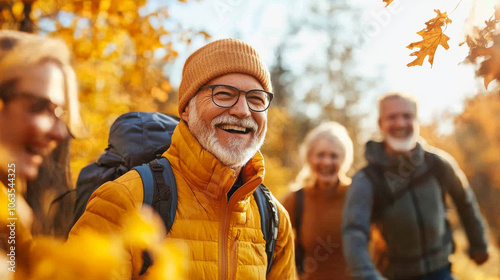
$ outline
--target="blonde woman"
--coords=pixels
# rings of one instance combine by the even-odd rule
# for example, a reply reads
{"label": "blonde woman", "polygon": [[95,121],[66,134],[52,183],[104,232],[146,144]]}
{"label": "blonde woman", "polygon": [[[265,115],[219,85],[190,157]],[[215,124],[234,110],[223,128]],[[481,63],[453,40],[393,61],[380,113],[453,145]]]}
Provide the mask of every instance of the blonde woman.
{"label": "blonde woman", "polygon": [[290,215],[293,227],[296,233],[296,263],[301,279],[349,279],[348,272],[341,250],[341,216],[347,190],[351,180],[347,175],[353,160],[353,145],[345,127],[335,122],[326,122],[313,129],[308,133],[300,150],[300,155],[304,166],[297,176],[293,186],[296,191],[289,194],[284,201],[284,205]]}
{"label": "blonde woman", "polygon": [[29,269],[28,260],[31,243],[31,228],[33,213],[23,197],[26,193],[26,182],[37,178],[44,157],[50,155],[57,145],[66,140],[70,134],[68,127],[71,128],[71,133],[79,133],[81,126],[79,117],[75,75],[70,65],[70,55],[66,46],[60,41],[14,31],[2,30],[0,34],[0,208],[0,251],[6,251],[8,267],[4,271],[14,272],[1,279],[8,279],[14,275],[16,279],[25,279]]}

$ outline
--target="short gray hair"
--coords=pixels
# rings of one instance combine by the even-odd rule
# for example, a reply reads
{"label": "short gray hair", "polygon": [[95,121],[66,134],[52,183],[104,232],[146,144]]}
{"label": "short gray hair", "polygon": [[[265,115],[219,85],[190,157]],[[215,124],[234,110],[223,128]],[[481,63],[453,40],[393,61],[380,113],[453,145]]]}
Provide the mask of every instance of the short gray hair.
{"label": "short gray hair", "polygon": [[413,105],[415,109],[415,115],[418,115],[418,101],[415,96],[409,93],[397,92],[388,92],[379,97],[377,102],[378,106],[379,115],[380,117],[382,103],[388,100],[394,99],[398,99],[406,101]]}

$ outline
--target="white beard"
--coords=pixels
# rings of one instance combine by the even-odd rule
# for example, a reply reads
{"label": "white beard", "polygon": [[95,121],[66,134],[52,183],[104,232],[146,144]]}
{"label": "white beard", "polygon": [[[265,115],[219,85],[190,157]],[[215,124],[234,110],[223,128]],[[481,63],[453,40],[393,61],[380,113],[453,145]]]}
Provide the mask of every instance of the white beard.
{"label": "white beard", "polygon": [[[236,118],[231,116],[223,115],[217,117],[212,120],[209,128],[199,117],[196,108],[196,96],[191,99],[189,103],[189,109],[188,124],[191,132],[195,137],[203,148],[204,148],[216,157],[223,164],[233,168],[242,166],[248,162],[253,157],[263,144],[267,128],[259,135],[257,134],[258,126],[256,122],[250,117],[243,119]],[[221,123],[233,124],[239,126],[252,128],[254,135],[246,148],[244,147],[246,143],[237,138],[229,139],[229,147],[225,147],[221,145],[219,140],[216,135],[216,125]]]}
{"label": "white beard", "polygon": [[419,135],[419,126],[418,124],[414,124],[413,128],[413,133],[406,138],[404,139],[394,137],[387,133],[384,133],[384,139],[385,141],[391,148],[392,149],[397,152],[408,152],[415,148],[416,146]]}

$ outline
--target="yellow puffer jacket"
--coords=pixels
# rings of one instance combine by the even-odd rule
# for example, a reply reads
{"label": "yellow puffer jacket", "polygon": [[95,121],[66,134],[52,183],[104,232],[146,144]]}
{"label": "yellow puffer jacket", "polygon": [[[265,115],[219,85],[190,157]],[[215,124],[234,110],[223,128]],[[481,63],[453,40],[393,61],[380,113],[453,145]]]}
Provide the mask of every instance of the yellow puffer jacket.
{"label": "yellow puffer jacket", "polygon": [[[167,237],[184,242],[188,248],[190,260],[190,266],[187,279],[297,279],[295,267],[292,230],[288,214],[282,205],[277,201],[280,222],[272,269],[266,278],[267,258],[265,251],[265,241],[261,230],[259,210],[252,194],[258,185],[262,183],[264,172],[264,160],[259,152],[240,171],[244,183],[228,200],[226,195],[237,179],[234,170],[222,164],[210,153],[203,149],[181,120],[172,137],[172,145],[164,154],[171,164],[178,188],[178,205],[174,223]],[[120,223],[124,215],[141,207],[143,199],[143,188],[141,179],[137,171],[131,171],[116,180],[103,185],[90,198],[85,212],[75,225],[70,234],[70,239],[84,230],[91,228],[101,232],[110,233],[117,232],[121,227]],[[130,251],[130,268],[126,270],[136,277],[141,269],[143,261],[141,251]],[[124,275],[123,279],[130,279],[130,275]]]}

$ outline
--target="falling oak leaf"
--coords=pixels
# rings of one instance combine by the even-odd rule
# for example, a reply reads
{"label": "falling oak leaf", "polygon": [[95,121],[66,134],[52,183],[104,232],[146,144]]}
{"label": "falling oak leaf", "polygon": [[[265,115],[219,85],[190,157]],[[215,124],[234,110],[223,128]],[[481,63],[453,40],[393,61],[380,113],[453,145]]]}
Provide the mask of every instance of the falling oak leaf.
{"label": "falling oak leaf", "polygon": [[469,56],[470,61],[475,61],[479,57],[483,57],[486,59],[481,62],[480,68],[476,71],[476,75],[484,77],[484,85],[486,89],[491,81],[495,80],[500,81],[500,35],[494,35],[493,40],[493,46],[486,48],[482,47],[478,47],[472,50]]}
{"label": "falling oak leaf", "polygon": [[496,19],[492,19],[485,22],[487,24],[483,29],[475,28],[475,33],[466,37],[466,42],[469,47],[469,54],[465,60],[467,62],[478,64],[477,59],[482,58],[479,69],[476,71],[476,75],[484,78],[484,87],[487,89],[490,82],[494,80],[500,81],[500,35],[496,34],[497,24],[500,20]]}
{"label": "falling oak leaf", "polygon": [[423,37],[422,41],[412,43],[406,47],[410,49],[416,48],[420,48],[420,50],[414,52],[409,56],[418,56],[415,60],[406,65],[409,67],[417,65],[421,66],[426,56],[429,56],[428,60],[432,67],[434,56],[436,50],[439,45],[443,46],[446,50],[449,49],[448,41],[450,38],[443,33],[442,27],[447,24],[453,22],[448,17],[446,12],[442,13],[438,10],[434,10],[438,15],[424,24],[426,24],[426,28],[416,33]]}
{"label": "falling oak leaf", "polygon": [[394,1],[395,0],[384,0],[382,1],[387,4],[386,5],[385,7],[386,7]]}

